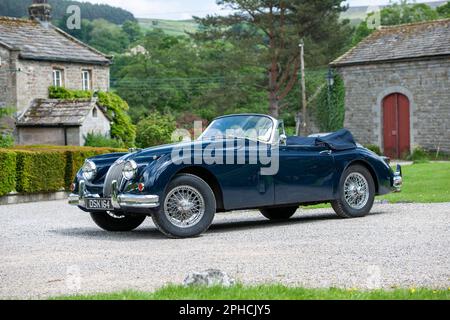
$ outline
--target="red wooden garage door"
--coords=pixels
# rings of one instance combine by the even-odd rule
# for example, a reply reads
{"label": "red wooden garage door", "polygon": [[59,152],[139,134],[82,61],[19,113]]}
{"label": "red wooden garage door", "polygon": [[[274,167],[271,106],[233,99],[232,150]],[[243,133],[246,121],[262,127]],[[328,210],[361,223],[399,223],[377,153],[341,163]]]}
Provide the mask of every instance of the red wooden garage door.
{"label": "red wooden garage door", "polygon": [[387,96],[383,101],[384,143],[384,152],[386,156],[398,159],[410,153],[410,104],[407,96],[397,93]]}

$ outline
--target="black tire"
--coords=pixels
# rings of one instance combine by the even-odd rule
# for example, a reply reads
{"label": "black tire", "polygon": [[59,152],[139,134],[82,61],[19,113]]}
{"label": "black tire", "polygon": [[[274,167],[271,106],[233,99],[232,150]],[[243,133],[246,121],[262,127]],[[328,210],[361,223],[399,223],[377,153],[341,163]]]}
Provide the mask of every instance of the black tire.
{"label": "black tire", "polygon": [[[374,180],[371,174],[368,169],[363,166],[359,165],[354,165],[346,169],[341,178],[339,186],[339,199],[335,200],[331,202],[333,208],[337,215],[342,218],[356,218],[363,217],[369,214],[373,206],[375,198],[376,192]],[[355,174],[358,175],[362,175],[365,179],[367,183],[368,189],[368,194],[367,201],[364,206],[360,208],[356,208],[351,206],[346,199],[344,190],[346,181],[348,177]],[[360,204],[363,205],[364,201]]]}
{"label": "black tire", "polygon": [[113,232],[128,232],[133,230],[139,227],[145,220],[147,216],[132,216],[114,217],[106,212],[99,212],[97,213],[90,213],[91,217],[96,224],[96,225],[106,231]]}
{"label": "black tire", "polygon": [[261,214],[268,219],[271,220],[275,221],[286,220],[290,219],[296,212],[298,210],[298,206],[294,206],[292,207],[288,207],[270,208],[266,208],[260,209]]}
{"label": "black tire", "polygon": [[[188,238],[200,235],[208,230],[212,223],[216,212],[216,201],[214,193],[208,184],[203,180],[195,175],[187,174],[180,174],[173,179],[168,186],[163,200],[158,210],[153,213],[152,216],[154,223],[162,233],[171,238]],[[167,199],[171,192],[177,188],[181,188],[186,187],[191,188],[201,195],[203,201],[204,213],[198,217],[198,220],[190,226],[181,227],[176,225],[175,222],[171,221],[165,211],[166,202],[171,200]]]}

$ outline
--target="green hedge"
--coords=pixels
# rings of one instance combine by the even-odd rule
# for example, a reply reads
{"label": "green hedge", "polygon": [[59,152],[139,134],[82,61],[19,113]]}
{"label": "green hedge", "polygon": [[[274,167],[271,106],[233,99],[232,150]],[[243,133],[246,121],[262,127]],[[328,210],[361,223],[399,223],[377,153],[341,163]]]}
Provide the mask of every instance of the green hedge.
{"label": "green hedge", "polygon": [[47,151],[40,152],[24,151],[16,151],[17,157],[17,164],[16,171],[17,177],[16,190],[21,193],[48,192],[60,191],[65,186],[66,156],[64,152],[58,151],[47,152]]}
{"label": "green hedge", "polygon": [[11,151],[4,150],[0,150],[0,196],[5,195],[14,190],[16,185],[16,153]]}
{"label": "green hedge", "polygon": [[16,191],[20,193],[55,192],[63,189],[68,190],[76,174],[83,164],[86,158],[109,153],[122,152],[126,151],[121,149],[101,148],[71,147],[43,146],[19,146],[12,149],[6,149],[0,150],[0,192],[0,196]]}

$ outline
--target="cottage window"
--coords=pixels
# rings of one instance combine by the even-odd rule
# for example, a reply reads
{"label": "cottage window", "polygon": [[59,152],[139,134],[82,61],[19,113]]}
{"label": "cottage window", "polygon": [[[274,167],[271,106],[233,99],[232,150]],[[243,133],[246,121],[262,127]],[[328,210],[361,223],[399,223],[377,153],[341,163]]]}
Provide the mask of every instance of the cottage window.
{"label": "cottage window", "polygon": [[93,118],[98,118],[98,112],[96,108],[95,108],[92,110],[92,114]]}
{"label": "cottage window", "polygon": [[56,69],[54,69],[53,72],[53,86],[58,87],[62,87],[63,85],[63,74],[62,70]]}
{"label": "cottage window", "polygon": [[91,71],[87,70],[83,70],[82,73],[82,90],[87,91],[91,90]]}

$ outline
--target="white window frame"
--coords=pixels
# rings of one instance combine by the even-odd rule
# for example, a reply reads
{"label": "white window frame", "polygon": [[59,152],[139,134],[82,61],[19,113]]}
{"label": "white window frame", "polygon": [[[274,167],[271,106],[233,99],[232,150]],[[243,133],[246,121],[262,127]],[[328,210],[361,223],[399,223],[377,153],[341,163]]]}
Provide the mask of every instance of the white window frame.
{"label": "white window frame", "polygon": [[53,73],[52,71],[53,77],[53,86],[58,87],[63,87],[63,70],[59,69],[53,69]]}
{"label": "white window frame", "polygon": [[82,70],[82,90],[85,91],[90,91],[91,89],[91,71],[89,70]]}

